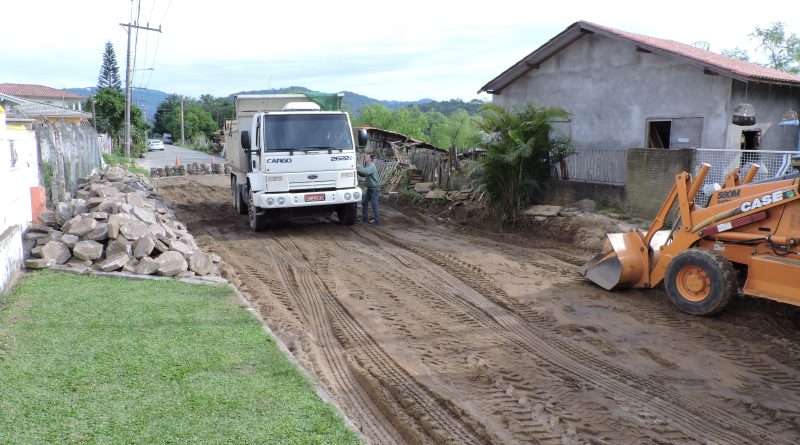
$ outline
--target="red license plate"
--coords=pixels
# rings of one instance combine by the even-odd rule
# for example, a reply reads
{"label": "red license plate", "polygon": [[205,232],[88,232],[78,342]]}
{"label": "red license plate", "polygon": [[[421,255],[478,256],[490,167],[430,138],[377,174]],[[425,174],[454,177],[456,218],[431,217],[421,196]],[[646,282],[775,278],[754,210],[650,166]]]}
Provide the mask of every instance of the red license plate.
{"label": "red license plate", "polygon": [[325,201],[326,198],[324,193],[315,193],[313,194],[306,194],[304,197],[305,202]]}

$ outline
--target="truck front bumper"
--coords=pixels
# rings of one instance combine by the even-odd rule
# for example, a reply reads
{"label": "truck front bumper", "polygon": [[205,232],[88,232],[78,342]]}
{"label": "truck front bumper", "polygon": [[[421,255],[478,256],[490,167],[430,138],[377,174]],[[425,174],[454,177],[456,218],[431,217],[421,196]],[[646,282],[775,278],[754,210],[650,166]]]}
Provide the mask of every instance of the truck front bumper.
{"label": "truck front bumper", "polygon": [[317,206],[326,206],[352,203],[356,203],[360,201],[362,196],[361,188],[356,187],[345,189],[340,189],[333,191],[307,192],[299,193],[278,193],[258,192],[254,193],[253,199],[256,206],[265,209],[274,209],[304,207]]}

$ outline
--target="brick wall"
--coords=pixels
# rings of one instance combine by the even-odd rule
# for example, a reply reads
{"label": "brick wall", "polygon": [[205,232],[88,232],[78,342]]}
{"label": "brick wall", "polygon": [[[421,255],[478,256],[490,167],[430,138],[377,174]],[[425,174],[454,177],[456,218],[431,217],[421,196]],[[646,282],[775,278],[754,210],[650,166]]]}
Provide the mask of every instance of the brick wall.
{"label": "brick wall", "polygon": [[559,205],[567,205],[583,199],[591,199],[602,205],[614,207],[621,209],[625,207],[625,187],[621,185],[559,180],[554,179],[549,182],[544,194],[543,202],[548,204]]}
{"label": "brick wall", "polygon": [[675,180],[675,175],[684,171],[693,172],[694,162],[694,149],[674,149],[670,150],[656,149],[629,149],[627,159],[626,192],[626,205],[622,208],[633,216],[645,219],[650,219],[654,217],[670,190]]}

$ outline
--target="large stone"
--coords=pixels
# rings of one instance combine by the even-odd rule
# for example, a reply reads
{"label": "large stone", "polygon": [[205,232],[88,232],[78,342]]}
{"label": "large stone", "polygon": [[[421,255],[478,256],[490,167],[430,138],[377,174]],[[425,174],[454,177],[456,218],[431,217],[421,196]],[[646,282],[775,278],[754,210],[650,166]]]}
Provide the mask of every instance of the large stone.
{"label": "large stone", "polygon": [[97,220],[90,218],[80,218],[77,222],[73,222],[69,229],[67,233],[81,237],[87,235],[93,231],[97,228]]}
{"label": "large stone", "polygon": [[171,277],[188,270],[188,264],[184,257],[180,253],[173,251],[169,251],[160,255],[156,260],[159,263],[158,274],[164,276]]}
{"label": "large stone", "polygon": [[32,232],[50,233],[53,229],[52,227],[42,224],[31,224],[29,227],[29,231]]}
{"label": "large stone", "polygon": [[155,213],[151,210],[145,208],[139,207],[133,207],[133,213],[137,218],[145,223],[150,224],[154,224],[158,221],[156,221]]}
{"label": "large stone", "polygon": [[63,264],[69,260],[72,255],[69,248],[63,243],[59,241],[51,241],[42,247],[42,258],[52,260],[57,264]]}
{"label": "large stone", "polygon": [[89,212],[87,202],[83,199],[73,199],[71,203],[71,207],[73,215],[78,215]]}
{"label": "large stone", "polygon": [[24,263],[26,268],[31,269],[41,269],[53,266],[56,263],[51,259],[27,259]]}
{"label": "large stone", "polygon": [[547,205],[535,205],[531,206],[524,211],[524,214],[529,216],[552,217],[557,216],[562,208],[561,206]]}
{"label": "large stone", "polygon": [[107,212],[101,212],[97,211],[99,212],[93,212],[89,214],[90,217],[95,219],[99,221],[107,221],[109,216]]}
{"label": "large stone", "polygon": [[131,192],[126,194],[127,202],[132,206],[141,208],[145,206],[145,204],[144,200],[138,193],[134,192]]}
{"label": "large stone", "polygon": [[139,275],[150,275],[155,273],[158,271],[160,264],[155,260],[149,257],[143,257],[136,266],[134,272]]}
{"label": "large stone", "polygon": [[135,207],[130,204],[126,203],[121,203],[119,206],[119,213],[132,214],[134,209],[134,208]]}
{"label": "large stone", "polygon": [[86,235],[87,240],[104,241],[108,239],[108,224],[104,223],[98,222],[96,227],[93,231]]}
{"label": "large stone", "polygon": [[136,241],[134,245],[134,252],[133,256],[138,259],[145,257],[150,255],[153,250],[155,246],[155,241],[149,236],[145,236]]}
{"label": "large stone", "polygon": [[117,188],[112,186],[102,186],[98,191],[99,196],[102,197],[107,198],[111,198],[117,195],[119,192]]}
{"label": "large stone", "polygon": [[70,220],[73,216],[72,210],[70,204],[63,202],[59,202],[55,209],[56,211],[55,216],[56,220],[59,224],[63,224]]}
{"label": "large stone", "polygon": [[44,225],[57,228],[61,226],[58,223],[54,211],[50,210],[46,210],[41,213],[38,218],[39,222]]}
{"label": "large stone", "polygon": [[78,258],[85,260],[90,260],[90,261],[98,259],[102,256],[103,252],[103,245],[96,241],[90,240],[78,242],[73,249],[73,254]]}
{"label": "large stone", "polygon": [[79,237],[75,235],[68,234],[64,234],[61,238],[61,242],[62,242],[70,248],[74,248],[74,247],[79,241]]}
{"label": "large stone", "polygon": [[446,198],[446,192],[443,190],[432,190],[428,191],[424,198],[429,199],[442,199]]}
{"label": "large stone", "polygon": [[115,209],[119,206],[112,200],[108,199],[104,199],[94,210],[99,212],[103,212],[108,214],[115,213]]}
{"label": "large stone", "polygon": [[118,166],[112,166],[107,169],[104,176],[104,180],[111,182],[119,182],[124,180],[126,175],[126,170]]}
{"label": "large stone", "polygon": [[136,220],[138,221],[133,221],[127,222],[120,227],[120,234],[130,241],[135,241],[149,234],[148,228],[143,222]]}
{"label": "large stone", "polygon": [[131,243],[124,238],[120,237],[115,240],[110,242],[107,247],[106,252],[106,256],[109,257],[121,254],[131,255],[132,251],[132,247]]}
{"label": "large stone", "polygon": [[422,182],[415,184],[414,189],[419,193],[427,193],[427,192],[431,191],[432,187],[434,183],[432,182]]}
{"label": "large stone", "polygon": [[138,264],[138,260],[134,258],[129,258],[128,262],[123,266],[123,271],[131,273],[135,273],[135,269]]}
{"label": "large stone", "polygon": [[148,226],[149,231],[152,237],[157,237],[158,235],[165,236],[166,236],[166,232],[165,230],[160,224],[156,223],[157,224],[152,224]]}
{"label": "large stone", "polygon": [[155,250],[156,250],[161,253],[168,252],[169,250],[169,246],[163,242],[156,238],[155,243]]}
{"label": "large stone", "polygon": [[124,213],[118,213],[110,216],[108,220],[108,224],[109,238],[116,239],[119,235],[119,231],[122,225],[128,222],[136,221],[136,218],[131,215]]}
{"label": "large stone", "polygon": [[189,258],[189,266],[190,270],[194,271],[198,275],[207,275],[211,273],[214,269],[213,258],[208,254],[199,252],[192,254]]}
{"label": "large stone", "polygon": [[49,233],[39,232],[27,232],[24,238],[27,240],[31,240],[35,241],[41,239],[49,239]]}
{"label": "large stone", "polygon": [[188,243],[181,241],[177,240],[173,240],[169,245],[170,249],[179,253],[188,259],[195,251],[195,249],[191,247]]}
{"label": "large stone", "polygon": [[41,258],[42,256],[42,250],[43,246],[42,246],[36,245],[38,246],[33,247],[30,252],[31,256],[34,257]]}
{"label": "large stone", "polygon": [[61,231],[65,232],[63,233],[68,233],[73,224],[80,222],[83,218],[79,216],[76,216],[69,220],[61,226]]}
{"label": "large stone", "polygon": [[98,266],[102,271],[109,272],[113,271],[118,270],[127,264],[129,256],[123,253],[109,257],[105,260],[101,262]]}

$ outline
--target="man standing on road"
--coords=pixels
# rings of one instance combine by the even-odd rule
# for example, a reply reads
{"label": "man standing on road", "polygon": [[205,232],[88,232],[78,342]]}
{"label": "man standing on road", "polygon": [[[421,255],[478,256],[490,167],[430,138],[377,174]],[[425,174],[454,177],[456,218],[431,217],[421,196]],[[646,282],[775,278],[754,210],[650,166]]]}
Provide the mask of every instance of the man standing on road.
{"label": "man standing on road", "polygon": [[[380,215],[378,203],[378,198],[380,187],[377,170],[373,162],[374,159],[372,153],[365,155],[365,165],[357,170],[359,176],[364,176],[367,189],[362,198],[362,220],[372,224],[380,224]],[[368,219],[368,204],[371,203],[374,215],[374,219]]]}

